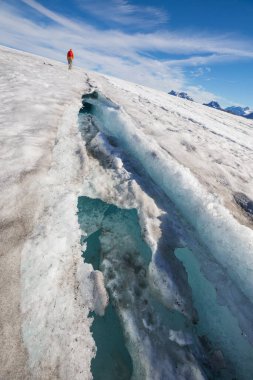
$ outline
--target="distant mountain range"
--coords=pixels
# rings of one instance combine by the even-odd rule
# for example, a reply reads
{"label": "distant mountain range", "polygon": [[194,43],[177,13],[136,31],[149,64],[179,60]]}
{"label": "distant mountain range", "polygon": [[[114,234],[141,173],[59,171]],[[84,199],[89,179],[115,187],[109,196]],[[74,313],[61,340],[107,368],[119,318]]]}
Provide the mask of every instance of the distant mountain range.
{"label": "distant mountain range", "polygon": [[219,104],[219,103],[215,101],[212,101],[208,103],[204,103],[203,105],[213,108],[220,110],[222,110],[222,108]]}
{"label": "distant mountain range", "polygon": [[251,113],[253,112],[248,108],[250,107],[243,107],[245,108],[238,106],[231,106],[233,107],[228,107],[225,109],[226,111],[239,116],[244,116],[246,117]]}
{"label": "distant mountain range", "polygon": [[[204,103],[203,105],[219,110],[233,114],[239,116],[244,117],[249,119],[253,119],[253,112],[249,107],[231,106],[223,109],[217,101],[212,101],[208,103]],[[187,100],[194,101],[186,92],[177,92],[173,90],[168,93],[168,94],[174,96],[182,98]]]}
{"label": "distant mountain range", "polygon": [[218,102],[214,101],[209,102],[211,103],[205,104],[203,104],[212,108],[218,109],[232,114],[250,119],[253,119],[253,112],[249,107],[231,106],[224,109],[220,106]]}
{"label": "distant mountain range", "polygon": [[194,101],[193,98],[192,98],[185,92],[179,92],[179,93],[173,90],[170,93],[169,91],[169,95],[171,95],[185,99],[190,101]]}

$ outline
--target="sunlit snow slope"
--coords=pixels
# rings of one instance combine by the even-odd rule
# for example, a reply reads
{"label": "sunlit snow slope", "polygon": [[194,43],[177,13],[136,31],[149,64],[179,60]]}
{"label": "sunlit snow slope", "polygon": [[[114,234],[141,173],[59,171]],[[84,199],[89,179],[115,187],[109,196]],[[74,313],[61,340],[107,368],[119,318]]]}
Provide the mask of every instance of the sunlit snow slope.
{"label": "sunlit snow slope", "polygon": [[[1,189],[0,324],[1,328],[0,379],[92,379],[91,359],[96,356],[96,337],[92,335],[90,311],[103,315],[108,301],[115,306],[133,367],[132,378],[137,380],[194,379],[253,379],[253,329],[253,241],[252,218],[253,180],[253,122],[160,92],[116,79],[74,68],[70,73],[64,64],[2,47],[0,51],[1,129],[0,185]],[[96,269],[85,257],[89,237],[95,237],[101,261]],[[145,249],[150,249],[152,258],[148,261],[142,257]],[[81,203],[82,195],[86,203],[78,210],[77,205]],[[136,209],[125,216],[124,209]],[[141,231],[137,238],[138,225],[138,215]],[[113,214],[106,211],[110,206]],[[81,256],[83,249],[85,264]],[[85,243],[81,249],[80,240]]]}

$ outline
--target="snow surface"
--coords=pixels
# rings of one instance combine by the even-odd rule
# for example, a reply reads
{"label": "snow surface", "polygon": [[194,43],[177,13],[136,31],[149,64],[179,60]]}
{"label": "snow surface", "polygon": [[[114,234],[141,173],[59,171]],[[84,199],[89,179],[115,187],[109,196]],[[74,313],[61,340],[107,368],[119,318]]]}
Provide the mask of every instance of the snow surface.
{"label": "snow surface", "polygon": [[[216,292],[210,302],[214,311],[218,304],[224,306],[231,319],[235,320],[247,344],[253,345],[252,322],[253,300],[253,242],[252,221],[234,201],[233,193],[240,192],[253,200],[253,164],[252,160],[253,122],[141,86],[75,68],[70,73],[65,65],[43,58],[1,47],[1,108],[0,112],[1,128],[1,206],[1,235],[2,247],[0,271],[2,339],[0,377],[6,379],[20,378],[45,379],[91,379],[90,363],[95,354],[96,346],[90,331],[92,319],[88,317],[89,310],[98,309],[101,315],[107,303],[106,291],[103,287],[103,276],[82,261],[80,241],[81,231],[76,217],[78,195],[97,198],[122,208],[137,208],[144,238],[150,247],[153,255],[149,270],[149,282],[157,299],[169,310],[177,311],[190,321],[196,320],[197,304],[188,279],[187,270],[173,254],[175,248],[187,246],[197,259],[202,282],[209,281]],[[148,340],[147,329],[139,330],[136,316],[120,310],[131,355],[139,354],[134,359],[135,377],[139,379],[161,379],[166,370],[177,379],[201,379],[205,377],[188,335],[183,331],[168,330],[167,356],[156,356],[155,345]],[[78,118],[82,95],[97,90],[101,95],[92,101],[96,126],[81,114]],[[253,376],[247,370],[241,371],[240,365],[250,369],[250,362],[234,356],[224,340],[225,359],[234,361],[235,370],[246,380]],[[208,315],[211,330],[212,322]]]}
{"label": "snow surface", "polygon": [[[0,113],[1,125],[1,247],[3,252],[1,259],[1,301],[1,322],[4,326],[1,348],[1,379],[25,379],[29,371],[32,379],[75,378],[91,378],[89,366],[94,346],[89,332],[88,309],[88,301],[80,295],[81,284],[78,278],[80,272],[86,295],[89,288],[88,276],[91,270],[81,262],[79,242],[80,232],[75,214],[78,186],[82,177],[82,146],[78,132],[77,121],[81,94],[88,89],[81,72],[77,70],[75,76],[71,76],[63,65],[30,55],[1,48],[1,109]],[[20,346],[24,347],[20,358]]]}

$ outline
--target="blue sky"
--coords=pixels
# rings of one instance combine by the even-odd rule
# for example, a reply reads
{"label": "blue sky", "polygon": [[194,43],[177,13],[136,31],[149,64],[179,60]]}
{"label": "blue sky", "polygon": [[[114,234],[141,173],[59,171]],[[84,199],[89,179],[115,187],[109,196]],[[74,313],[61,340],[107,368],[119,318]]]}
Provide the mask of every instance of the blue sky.
{"label": "blue sky", "polygon": [[0,0],[0,44],[27,51],[64,62],[66,52],[71,46],[76,54],[75,65],[98,71],[166,91],[173,89],[187,91],[198,101],[218,100],[223,106],[234,104],[249,106],[253,109],[253,99],[252,95],[253,77],[253,0],[139,0],[18,0]]}

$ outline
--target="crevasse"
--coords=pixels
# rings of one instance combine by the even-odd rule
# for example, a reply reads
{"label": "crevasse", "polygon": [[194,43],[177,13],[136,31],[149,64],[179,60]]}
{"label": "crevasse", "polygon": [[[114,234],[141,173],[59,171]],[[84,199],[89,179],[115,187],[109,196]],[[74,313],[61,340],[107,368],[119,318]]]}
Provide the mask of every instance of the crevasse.
{"label": "crevasse", "polygon": [[[115,204],[121,203],[125,208],[129,208],[129,184],[136,180],[144,192],[147,181],[156,191],[155,201],[167,199],[172,214],[179,211],[177,226],[168,218],[160,224],[161,235],[151,247],[152,259],[148,262],[139,264],[142,250],[133,245],[135,228],[128,230],[128,218],[124,209],[117,208],[113,217],[105,217],[104,212],[98,211],[94,204],[94,211],[83,213],[84,224],[79,221],[87,240],[88,229],[92,228],[93,239],[96,232],[99,245],[99,261],[94,254],[93,261],[104,274],[106,287],[114,304],[124,332],[124,338],[133,362],[134,379],[161,379],[172,375],[174,378],[197,379],[213,376],[217,379],[228,379],[236,373],[240,374],[242,379],[251,379],[253,371],[251,362],[252,348],[251,324],[249,315],[252,310],[251,279],[242,277],[249,272],[244,262],[238,266],[238,249],[251,249],[251,235],[242,226],[238,227],[232,217],[214,197],[207,194],[190,172],[171,159],[165,158],[152,141],[147,139],[122,109],[98,93],[94,93],[84,97],[83,106],[80,113],[80,128],[90,160],[101,176],[110,173],[111,186],[119,187],[119,194],[125,201],[116,199],[113,189],[109,195],[94,189],[94,176],[90,179],[87,194],[90,195],[89,186],[102,196],[103,200],[114,200]],[[146,274],[143,279],[143,289],[134,286],[137,276],[131,277],[137,266],[144,266]],[[125,179],[121,177],[124,170],[128,177],[128,189],[124,188],[123,195],[121,185]],[[144,225],[145,212],[137,201],[138,215]],[[191,249],[178,250],[180,240]],[[144,233],[146,241],[151,241],[148,233]],[[105,202],[104,208],[114,207]],[[236,346],[236,353],[230,348]],[[199,291],[198,286],[202,287],[203,293]],[[139,226],[137,218],[134,226]],[[228,235],[224,239],[224,229]],[[94,202],[100,204],[100,199]]]}

